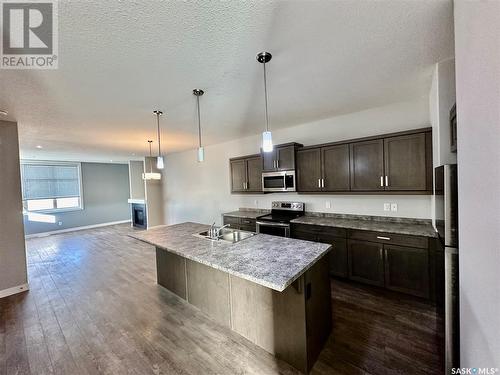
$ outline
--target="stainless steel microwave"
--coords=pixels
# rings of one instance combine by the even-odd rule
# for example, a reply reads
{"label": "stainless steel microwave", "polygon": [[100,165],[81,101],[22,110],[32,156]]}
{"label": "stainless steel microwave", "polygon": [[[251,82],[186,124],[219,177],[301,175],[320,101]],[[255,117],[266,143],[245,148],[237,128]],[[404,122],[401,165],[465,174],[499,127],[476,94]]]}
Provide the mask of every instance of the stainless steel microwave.
{"label": "stainless steel microwave", "polygon": [[289,170],[287,171],[275,172],[268,172],[262,173],[262,184],[264,192],[296,192],[296,187],[295,170]]}

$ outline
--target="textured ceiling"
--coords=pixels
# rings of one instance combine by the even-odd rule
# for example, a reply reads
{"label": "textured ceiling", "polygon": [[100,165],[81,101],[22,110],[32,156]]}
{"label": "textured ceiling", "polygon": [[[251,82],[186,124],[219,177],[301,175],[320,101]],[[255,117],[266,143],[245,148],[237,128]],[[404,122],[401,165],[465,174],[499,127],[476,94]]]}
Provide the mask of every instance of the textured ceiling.
{"label": "textured ceiling", "polygon": [[131,156],[144,154],[148,138],[154,138],[155,128],[152,110],[159,107],[167,114],[162,119],[164,145],[167,153],[197,147],[196,101],[191,92],[197,86],[207,92],[200,100],[205,143],[210,144],[261,132],[264,126],[262,66],[255,61],[256,52],[268,50],[274,55],[268,66],[269,101],[271,128],[275,129],[399,101],[415,99],[428,94],[433,63],[453,55],[452,1],[423,1],[216,1],[182,2],[90,0],[86,1],[59,1],[59,69],[54,71],[24,71],[0,70],[0,108],[9,110],[8,119],[19,122],[22,157],[98,160],[128,160]]}

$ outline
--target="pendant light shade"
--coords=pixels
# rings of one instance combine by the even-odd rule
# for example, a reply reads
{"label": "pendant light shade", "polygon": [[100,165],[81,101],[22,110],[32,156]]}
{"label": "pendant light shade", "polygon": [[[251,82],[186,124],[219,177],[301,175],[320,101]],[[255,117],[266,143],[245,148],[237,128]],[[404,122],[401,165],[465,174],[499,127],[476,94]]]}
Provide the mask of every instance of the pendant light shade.
{"label": "pendant light shade", "polygon": [[152,169],[152,160],[151,162],[152,156],[152,140],[148,140],[149,146],[149,156],[150,154],[149,163],[150,171],[142,174],[142,179],[145,180],[160,180],[161,178],[161,174],[156,172],[153,172]]}
{"label": "pendant light shade", "polygon": [[265,105],[265,113],[266,127],[262,137],[262,148],[263,152],[272,152],[273,148],[272,135],[269,129],[268,101],[267,87],[266,64],[268,62],[271,60],[272,56],[269,52],[262,52],[257,54],[256,58],[258,62],[263,64],[264,89]]}
{"label": "pendant light shade", "polygon": [[197,104],[198,124],[199,141],[198,154],[198,162],[203,162],[204,160],[204,149],[202,146],[201,126],[200,105],[200,98],[204,93],[204,91],[200,89],[193,89],[193,93],[197,98]]}
{"label": "pendant light shade", "polygon": [[160,132],[159,117],[164,113],[160,110],[154,110],[153,113],[156,117],[157,121],[157,127],[158,145],[157,169],[163,169],[164,167],[164,161],[163,157],[161,153],[161,139]]}

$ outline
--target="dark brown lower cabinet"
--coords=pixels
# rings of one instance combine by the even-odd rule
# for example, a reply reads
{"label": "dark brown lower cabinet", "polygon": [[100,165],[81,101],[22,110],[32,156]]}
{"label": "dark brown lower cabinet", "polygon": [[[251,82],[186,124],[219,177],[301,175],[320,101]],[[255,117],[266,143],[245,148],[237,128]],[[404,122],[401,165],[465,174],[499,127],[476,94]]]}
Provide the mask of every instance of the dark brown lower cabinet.
{"label": "dark brown lower cabinet", "polygon": [[327,243],[331,243],[333,247],[330,253],[330,266],[329,270],[331,275],[342,277],[348,277],[348,265],[347,244],[347,240],[344,238],[337,237],[326,234],[318,234],[318,242]]}
{"label": "dark brown lower cabinet", "polygon": [[423,249],[385,244],[384,246],[385,276],[385,286],[389,289],[414,295],[426,298],[429,298],[429,254],[427,249]]}
{"label": "dark brown lower cabinet", "polygon": [[349,278],[353,280],[373,285],[384,286],[384,260],[383,255],[384,245],[382,244],[365,241],[352,240],[348,240],[348,256]]}
{"label": "dark brown lower cabinet", "polygon": [[223,223],[224,225],[228,225],[233,229],[243,230],[252,232],[256,232],[256,220],[254,219],[243,218],[228,216],[224,216],[223,219]]}

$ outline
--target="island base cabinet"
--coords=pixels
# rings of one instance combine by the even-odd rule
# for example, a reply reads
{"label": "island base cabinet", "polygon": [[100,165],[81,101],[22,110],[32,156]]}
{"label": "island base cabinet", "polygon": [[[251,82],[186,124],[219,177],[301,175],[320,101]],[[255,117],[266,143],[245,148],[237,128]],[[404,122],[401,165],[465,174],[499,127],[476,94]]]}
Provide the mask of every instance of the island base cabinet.
{"label": "island base cabinet", "polygon": [[308,373],[314,364],[329,336],[332,328],[331,298],[328,256],[324,256],[282,292],[277,291],[176,255],[162,249],[156,248],[158,283],[200,309],[216,321],[229,327],[233,330],[282,360],[288,363],[304,373]]}

